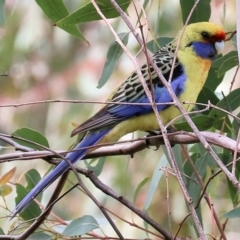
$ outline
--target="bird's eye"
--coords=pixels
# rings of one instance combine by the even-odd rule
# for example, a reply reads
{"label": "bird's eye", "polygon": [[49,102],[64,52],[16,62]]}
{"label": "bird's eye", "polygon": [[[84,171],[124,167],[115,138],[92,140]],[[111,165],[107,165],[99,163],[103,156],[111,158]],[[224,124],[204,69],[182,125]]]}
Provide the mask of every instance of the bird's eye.
{"label": "bird's eye", "polygon": [[201,33],[201,34],[204,39],[209,39],[210,37],[209,33],[208,33],[204,31]]}

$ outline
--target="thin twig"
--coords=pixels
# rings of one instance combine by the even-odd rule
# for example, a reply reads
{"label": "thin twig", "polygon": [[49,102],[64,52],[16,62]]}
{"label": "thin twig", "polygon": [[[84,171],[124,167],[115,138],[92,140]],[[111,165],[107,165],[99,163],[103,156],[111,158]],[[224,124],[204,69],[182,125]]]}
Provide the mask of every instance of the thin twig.
{"label": "thin twig", "polygon": [[133,226],[144,231],[153,235],[159,238],[163,238],[161,236],[157,234],[152,231],[151,231],[148,229],[142,227],[123,218],[116,214],[110,210],[106,208],[107,211],[122,221],[130,225],[131,226]]}
{"label": "thin twig", "polygon": [[167,193],[166,200],[167,207],[168,217],[168,222],[170,231],[172,232],[171,219],[171,213],[170,202],[169,187],[168,173],[168,169],[167,168],[165,172],[166,188],[166,195]]}
{"label": "thin twig", "polygon": [[230,41],[237,32],[237,30],[235,30],[231,32],[226,32],[226,35],[230,34],[230,36],[229,37],[225,39],[225,43],[226,41]]}
{"label": "thin twig", "polygon": [[240,130],[239,128],[236,142],[236,145],[233,156],[232,172],[232,173],[235,177],[236,171],[236,164],[237,158],[238,148],[240,140]]}
{"label": "thin twig", "polygon": [[212,234],[214,237],[215,239],[216,237],[216,230],[214,218],[214,209],[211,197],[209,197],[211,214],[212,226]]}
{"label": "thin twig", "polygon": [[[43,100],[27,102],[22,103],[6,104],[0,104],[0,107],[4,108],[7,107],[12,107],[16,108],[31,105],[41,104],[56,103],[69,103],[74,104],[78,103],[89,104],[109,104],[124,105],[149,106],[152,104],[150,103],[137,103],[121,102],[103,101],[98,101],[80,100],[64,100],[56,99],[54,100]],[[168,102],[164,103],[155,103],[158,105],[173,105],[175,104],[171,102]]]}
{"label": "thin twig", "polygon": [[238,65],[236,69],[232,80],[230,84],[230,88],[229,92],[231,92],[233,88],[234,83],[235,83],[238,72],[239,71],[240,65]]}
{"label": "thin twig", "polygon": [[[217,106],[213,104],[209,101],[208,104],[200,103],[195,103],[196,104],[194,105],[205,106],[209,108],[214,108],[231,116],[235,119],[239,121],[240,121],[240,118],[231,112]],[[184,104],[194,104],[194,103],[185,101]]]}
{"label": "thin twig", "polygon": [[181,228],[183,225],[183,224],[190,215],[191,217],[191,213],[189,213],[189,215],[188,213],[180,223],[177,231],[178,232],[176,232],[173,240],[176,240],[177,238],[178,233],[180,232]]}

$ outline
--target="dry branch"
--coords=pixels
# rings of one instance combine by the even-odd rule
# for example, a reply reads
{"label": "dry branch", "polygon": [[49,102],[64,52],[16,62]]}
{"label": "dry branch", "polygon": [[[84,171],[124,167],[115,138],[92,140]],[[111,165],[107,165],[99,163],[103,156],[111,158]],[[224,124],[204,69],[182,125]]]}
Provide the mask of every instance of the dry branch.
{"label": "dry branch", "polygon": [[[83,159],[88,159],[101,157],[105,156],[132,155],[149,147],[150,146],[157,146],[164,145],[162,136],[152,136],[129,141],[114,143],[116,145],[111,146],[104,144],[100,145],[102,147],[86,155]],[[49,157],[53,158],[58,156],[52,152],[48,151],[37,151],[27,148],[23,146],[23,152],[19,152],[4,154],[0,155],[0,162],[4,162],[20,160],[30,160]],[[233,152],[237,149],[237,153],[240,153],[240,144],[236,147],[237,142],[229,137],[216,133],[203,131],[202,134],[209,144],[212,144],[223,148]],[[171,144],[192,144],[200,141],[194,133],[180,131],[174,133],[168,134],[168,138]],[[18,144],[11,140],[7,142],[19,150],[21,150],[21,145]],[[57,150],[53,152],[60,154],[64,154],[68,152],[62,151]],[[0,136],[0,140],[6,141],[8,138]]]}

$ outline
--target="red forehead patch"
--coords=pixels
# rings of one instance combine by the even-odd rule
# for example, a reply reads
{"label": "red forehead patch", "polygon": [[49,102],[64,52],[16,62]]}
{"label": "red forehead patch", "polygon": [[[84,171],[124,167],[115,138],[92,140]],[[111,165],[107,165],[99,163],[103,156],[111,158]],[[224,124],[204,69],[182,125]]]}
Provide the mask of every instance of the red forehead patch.
{"label": "red forehead patch", "polygon": [[224,31],[219,31],[211,37],[213,41],[224,41],[226,37],[226,35]]}

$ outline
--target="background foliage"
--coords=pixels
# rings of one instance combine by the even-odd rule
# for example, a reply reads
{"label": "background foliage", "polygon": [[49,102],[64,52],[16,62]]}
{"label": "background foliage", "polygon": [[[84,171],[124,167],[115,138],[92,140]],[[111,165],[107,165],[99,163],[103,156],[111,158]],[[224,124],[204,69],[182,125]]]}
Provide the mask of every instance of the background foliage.
{"label": "background foliage", "polygon": [[[68,149],[75,140],[68,137],[75,124],[83,122],[100,108],[100,104],[48,103],[29,105],[18,107],[3,107],[3,105],[16,104],[51,99],[67,99],[104,101],[109,93],[134,70],[132,63],[124,53],[119,60],[111,57],[121,56],[122,51],[114,41],[114,37],[88,1],[76,1],[45,0],[23,1],[0,1],[0,23],[3,27],[0,31],[1,40],[0,57],[0,73],[8,72],[8,76],[0,78],[0,132],[4,134],[14,134],[40,143],[52,149]],[[153,219],[174,234],[188,212],[178,184],[174,176],[158,169],[168,166],[162,148],[157,151],[147,149],[136,154],[131,158],[127,156],[109,157],[100,161],[98,167],[104,166],[102,170],[98,170],[100,180],[135,204],[138,208],[146,210]],[[115,236],[114,232],[95,205],[77,187],[56,204],[52,212],[58,216],[57,221],[60,226],[54,227],[49,223],[41,229],[41,233],[37,233],[30,239],[41,239],[58,234],[69,236],[81,235],[100,225],[103,232],[108,236]],[[24,212],[17,221],[6,221],[5,217],[15,206],[14,197],[17,201],[48,171],[49,165],[40,159],[39,160],[1,163],[0,182],[2,195],[0,215],[2,232],[6,234],[21,221],[30,219],[41,212],[36,202],[32,204],[30,212]],[[135,1],[136,9],[131,1],[118,1],[129,15],[133,25],[138,26],[136,10],[141,13],[140,3],[144,5],[150,30],[143,29],[148,42],[148,48],[153,52],[158,44],[151,40],[156,38],[160,46],[169,41],[169,37],[174,37],[186,20],[193,5],[194,0],[166,1]],[[232,78],[239,79],[239,75],[235,75],[238,58],[234,38],[227,43],[223,55],[214,62],[207,82],[197,102],[205,103],[209,100],[214,104],[238,115],[240,93],[237,79],[231,87]],[[228,31],[235,30],[236,19],[234,11],[235,5],[234,1],[201,0],[190,19],[190,22],[211,21],[223,26]],[[146,237],[146,230],[142,231],[128,223],[144,227],[143,221],[124,206],[97,190],[84,176],[83,181],[98,200],[117,215],[129,222],[113,217],[122,234],[129,238],[142,239]],[[223,213],[228,214],[221,220],[223,224],[229,216],[229,211],[238,206],[238,194],[222,173],[212,180],[207,190],[211,198],[219,218]],[[237,138],[240,123],[213,108],[193,118],[200,130],[219,131],[233,139]],[[113,8],[104,7],[110,3],[106,1],[97,1],[108,18],[115,30],[127,45],[132,54],[137,54],[140,48],[124,23]],[[205,183],[212,174],[219,170],[216,164],[208,155],[200,144],[187,145],[194,163]],[[211,217],[211,211],[203,200],[198,212],[203,222],[205,232],[218,237],[218,232]],[[180,146],[175,146],[174,151],[180,167],[185,174],[196,180],[191,168],[184,155]],[[226,233],[229,239],[239,231],[239,214],[235,211],[234,219],[228,221],[226,225]],[[192,240],[197,237],[191,219],[185,222],[178,236],[192,236]],[[186,177],[185,182],[196,204],[202,190]],[[218,147],[214,148],[225,164],[233,160],[231,153]],[[52,184],[38,199],[44,206],[56,184]],[[15,150],[2,141],[1,155]],[[176,124],[177,128],[190,131],[189,127],[184,122]],[[76,182],[75,176],[71,173],[70,180],[66,185],[66,189]],[[83,230],[82,224],[86,222],[93,222],[93,227]],[[146,62],[144,54],[140,53],[138,57],[140,63]],[[138,133],[124,138],[125,139],[142,136]],[[23,228],[17,229],[14,235],[27,228],[25,224]],[[3,175],[11,170],[16,165],[16,171],[12,170],[8,176]],[[86,164],[82,162],[77,165],[84,168]],[[96,233],[103,235],[99,228]],[[224,91],[225,99],[220,91]],[[67,228],[65,223],[70,223]],[[200,105],[195,109],[201,109]],[[152,234],[148,238],[154,238]],[[80,230],[75,232],[76,227]]]}

